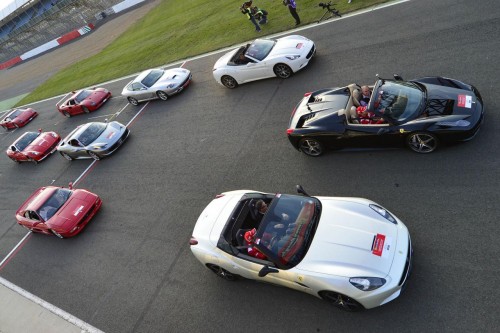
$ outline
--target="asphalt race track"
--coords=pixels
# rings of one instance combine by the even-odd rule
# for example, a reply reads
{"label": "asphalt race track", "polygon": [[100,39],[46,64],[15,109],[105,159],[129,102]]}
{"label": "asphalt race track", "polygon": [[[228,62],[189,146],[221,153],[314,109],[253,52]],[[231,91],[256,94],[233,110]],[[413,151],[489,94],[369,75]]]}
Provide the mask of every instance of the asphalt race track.
{"label": "asphalt race track", "polygon": [[[130,126],[130,139],[112,157],[96,162],[77,185],[101,195],[104,203],[101,211],[78,237],[63,240],[31,233],[0,272],[0,276],[106,332],[314,332],[497,331],[500,323],[498,314],[500,233],[499,177],[500,155],[498,151],[500,117],[495,110],[500,68],[498,64],[500,13],[496,1],[421,0],[408,2],[297,32],[315,41],[319,52],[308,68],[287,80],[267,79],[230,90],[218,85],[212,77],[212,67],[219,54],[185,63],[193,73],[194,82],[185,92],[164,102],[155,101],[133,108],[119,95],[127,80],[106,85],[115,96],[97,112],[66,119],[55,111],[55,99],[34,104],[41,115],[25,128],[54,130],[63,136],[90,118],[103,120],[124,109],[115,119],[126,124],[142,109]],[[415,250],[414,270],[408,287],[398,299],[384,306],[360,313],[345,313],[310,295],[252,281],[225,282],[198,263],[187,245],[197,217],[218,192],[245,188],[271,192],[292,193],[297,183],[314,195],[367,197],[383,205],[403,220],[410,230]],[[309,158],[293,149],[284,135],[292,109],[306,91],[352,83],[373,84],[376,72],[386,78],[397,72],[406,79],[438,74],[473,83],[482,94],[486,108],[486,119],[477,137],[470,142],[444,147],[429,155],[420,155],[405,149],[331,152],[320,158]],[[78,178],[92,163],[91,159],[69,162],[56,154],[38,165],[16,164],[5,157],[0,158],[0,259],[4,258],[27,233],[15,223],[15,210],[37,187],[52,184],[64,186]],[[25,129],[0,134],[0,149],[5,150]]]}

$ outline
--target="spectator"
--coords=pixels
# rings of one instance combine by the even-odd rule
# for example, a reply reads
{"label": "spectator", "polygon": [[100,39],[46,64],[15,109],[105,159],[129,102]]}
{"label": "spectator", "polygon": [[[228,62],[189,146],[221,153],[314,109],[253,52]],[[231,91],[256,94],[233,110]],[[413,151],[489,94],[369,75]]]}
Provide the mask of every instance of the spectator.
{"label": "spectator", "polygon": [[283,4],[288,7],[289,10],[292,16],[295,20],[296,22],[296,26],[300,24],[300,19],[298,14],[296,10],[296,4],[295,0],[283,0]]}
{"label": "spectator", "polygon": [[254,14],[252,10],[252,1],[246,1],[248,2],[244,2],[240,8],[241,13],[247,16],[249,20],[253,23],[256,29],[256,32],[260,32],[262,30],[261,29],[254,16]]}

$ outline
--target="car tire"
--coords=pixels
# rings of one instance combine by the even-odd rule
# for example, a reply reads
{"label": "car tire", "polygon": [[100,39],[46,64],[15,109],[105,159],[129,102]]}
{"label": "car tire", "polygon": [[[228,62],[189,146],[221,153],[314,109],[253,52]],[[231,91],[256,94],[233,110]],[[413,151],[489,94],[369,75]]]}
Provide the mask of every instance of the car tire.
{"label": "car tire", "polygon": [[127,99],[129,103],[135,106],[137,106],[139,104],[138,100],[132,97],[128,97]]}
{"label": "car tire", "polygon": [[278,78],[285,79],[289,78],[293,73],[292,69],[287,65],[282,63],[279,63],[274,66],[273,70],[275,74]]}
{"label": "car tire", "polygon": [[65,239],[64,238],[62,235],[55,231],[51,229],[50,228],[51,233],[55,236],[61,239]]}
{"label": "car tire", "polygon": [[233,89],[239,86],[236,80],[232,77],[228,75],[225,75],[221,77],[221,82],[226,88]]}
{"label": "car tire", "polygon": [[433,134],[428,132],[414,132],[407,136],[406,141],[407,146],[413,151],[419,153],[430,153],[434,151],[438,146],[438,141],[437,137]]}
{"label": "car tire", "polygon": [[95,153],[91,151],[88,151],[88,153],[90,156],[91,157],[95,160],[100,160],[101,158],[100,156]]}
{"label": "car tire", "polygon": [[299,150],[305,154],[312,157],[317,157],[323,154],[324,150],[323,146],[318,140],[311,138],[304,138],[300,140],[299,145]]}
{"label": "car tire", "polygon": [[168,100],[169,97],[168,94],[163,91],[157,91],[156,94],[158,98],[164,101]]}
{"label": "car tire", "polygon": [[84,106],[81,107],[83,112],[88,114],[90,112],[88,108]]}
{"label": "car tire", "polygon": [[68,118],[72,117],[70,116],[72,115],[67,112],[68,111],[63,111],[63,115]]}
{"label": "car tire", "polygon": [[225,280],[230,281],[234,281],[238,279],[238,275],[230,273],[230,272],[214,264],[206,264],[207,267],[219,277]]}
{"label": "car tire", "polygon": [[345,311],[351,312],[355,312],[364,310],[364,307],[360,303],[353,299],[342,294],[336,292],[330,291],[319,291],[319,296],[324,300],[341,309]]}
{"label": "car tire", "polygon": [[71,156],[64,152],[61,152],[61,154],[66,160],[70,161],[74,160],[73,159]]}

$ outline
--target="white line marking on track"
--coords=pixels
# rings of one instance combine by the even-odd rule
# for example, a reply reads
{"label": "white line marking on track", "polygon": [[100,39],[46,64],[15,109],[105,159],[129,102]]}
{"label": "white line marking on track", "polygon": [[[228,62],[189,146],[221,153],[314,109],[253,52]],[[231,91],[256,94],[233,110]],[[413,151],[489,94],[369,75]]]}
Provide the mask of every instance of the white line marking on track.
{"label": "white line marking on track", "polygon": [[15,252],[20,245],[22,245],[25,240],[32,232],[30,230],[22,239],[22,240],[18,242],[18,243],[7,255],[0,263],[0,269],[6,261],[9,260],[10,256]]}

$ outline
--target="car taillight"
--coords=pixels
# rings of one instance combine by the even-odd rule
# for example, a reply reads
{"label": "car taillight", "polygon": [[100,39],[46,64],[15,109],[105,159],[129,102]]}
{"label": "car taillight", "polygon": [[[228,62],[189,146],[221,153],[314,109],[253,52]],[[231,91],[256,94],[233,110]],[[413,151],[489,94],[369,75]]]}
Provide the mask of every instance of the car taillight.
{"label": "car taillight", "polygon": [[293,133],[294,129],[292,128],[290,128],[286,130],[287,135],[289,135]]}
{"label": "car taillight", "polygon": [[198,243],[198,242],[192,235],[191,238],[189,242],[189,245],[197,245]]}
{"label": "car taillight", "polygon": [[215,200],[216,199],[220,198],[224,196],[224,194],[218,194],[215,196]]}

